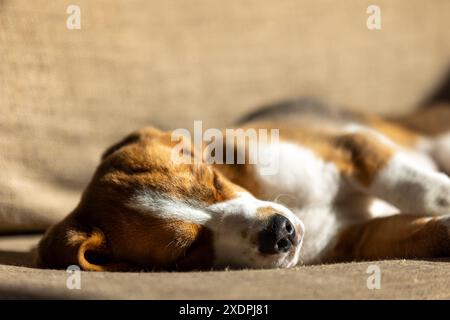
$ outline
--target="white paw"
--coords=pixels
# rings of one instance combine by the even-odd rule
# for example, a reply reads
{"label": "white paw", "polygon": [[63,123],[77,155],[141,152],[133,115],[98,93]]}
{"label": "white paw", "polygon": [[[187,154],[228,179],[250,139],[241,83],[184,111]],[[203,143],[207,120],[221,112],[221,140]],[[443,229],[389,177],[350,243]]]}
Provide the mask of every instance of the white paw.
{"label": "white paw", "polygon": [[433,181],[428,181],[422,186],[425,188],[424,199],[424,206],[425,214],[442,215],[446,215],[450,214],[450,178],[447,176],[442,174],[438,174]]}
{"label": "white paw", "polygon": [[435,140],[432,152],[432,156],[438,165],[440,169],[450,175],[450,132],[439,137]]}

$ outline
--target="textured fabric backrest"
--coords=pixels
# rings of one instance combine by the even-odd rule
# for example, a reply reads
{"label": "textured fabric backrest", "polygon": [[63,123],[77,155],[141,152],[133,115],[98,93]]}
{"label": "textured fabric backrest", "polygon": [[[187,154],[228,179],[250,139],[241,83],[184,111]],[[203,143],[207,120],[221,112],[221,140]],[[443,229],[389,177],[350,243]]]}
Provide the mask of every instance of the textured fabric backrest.
{"label": "textured fabric backrest", "polygon": [[[424,96],[445,71],[450,55],[450,0],[378,0],[382,16],[382,30],[368,30],[366,26],[367,8],[372,1],[229,0],[225,1],[197,0],[169,0],[159,1],[137,0],[79,0],[75,1],[49,0],[0,0],[0,232],[42,230],[65,215],[73,209],[98,162],[101,152],[110,144],[132,130],[149,124],[163,128],[191,127],[194,119],[205,120],[205,126],[225,126],[260,104],[295,96],[316,96],[333,103],[380,113],[405,113]],[[81,30],[66,29],[67,6],[76,3],[81,9]]]}

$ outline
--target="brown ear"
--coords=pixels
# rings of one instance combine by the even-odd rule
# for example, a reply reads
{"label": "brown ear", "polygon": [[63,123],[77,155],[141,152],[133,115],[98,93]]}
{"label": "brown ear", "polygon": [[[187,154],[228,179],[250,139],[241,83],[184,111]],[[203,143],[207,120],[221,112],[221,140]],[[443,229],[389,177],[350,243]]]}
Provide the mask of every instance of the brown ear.
{"label": "brown ear", "polygon": [[210,270],[213,266],[214,255],[212,234],[207,228],[202,228],[199,233],[198,237],[195,241],[186,252],[185,256],[181,257],[175,264],[174,269],[181,271],[204,270]]}
{"label": "brown ear", "polygon": [[141,129],[132,133],[128,135],[120,141],[111,146],[103,153],[101,158],[102,160],[104,159],[116,151],[127,145],[135,143],[142,139],[143,139],[156,136],[162,133],[160,130],[152,127],[147,127],[142,129]]}
{"label": "brown ear", "polygon": [[110,248],[102,231],[96,228],[88,231],[83,231],[78,224],[74,223],[72,219],[68,219],[50,228],[38,245],[37,258],[36,263],[39,267],[46,268],[66,268],[70,265],[78,265],[82,270],[91,271],[125,271],[135,269],[131,264],[116,261],[113,256]]}

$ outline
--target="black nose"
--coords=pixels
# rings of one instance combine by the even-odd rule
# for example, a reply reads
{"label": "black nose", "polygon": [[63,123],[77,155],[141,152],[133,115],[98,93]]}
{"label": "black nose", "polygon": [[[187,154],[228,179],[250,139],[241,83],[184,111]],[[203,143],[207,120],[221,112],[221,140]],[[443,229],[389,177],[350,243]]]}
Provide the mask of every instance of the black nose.
{"label": "black nose", "polygon": [[295,229],[291,222],[285,217],[277,214],[270,220],[268,226],[262,230],[259,234],[259,248],[260,252],[268,254],[275,254],[283,252],[287,252],[295,241],[296,234]]}

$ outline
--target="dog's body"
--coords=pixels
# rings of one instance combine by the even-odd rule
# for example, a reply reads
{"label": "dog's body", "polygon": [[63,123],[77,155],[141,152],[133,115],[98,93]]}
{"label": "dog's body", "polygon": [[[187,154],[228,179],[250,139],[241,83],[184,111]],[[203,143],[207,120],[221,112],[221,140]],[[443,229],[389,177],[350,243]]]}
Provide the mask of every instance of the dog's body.
{"label": "dog's body", "polygon": [[[259,145],[262,158],[278,157],[279,165],[276,174],[264,175],[258,164],[174,164],[170,156],[175,144],[170,134],[154,129],[144,129],[132,134],[106,151],[101,164],[84,194],[79,206],[67,218],[47,232],[39,246],[39,264],[45,267],[64,267],[70,264],[77,264],[87,270],[178,269],[202,269],[214,267],[291,267],[300,262],[308,264],[315,263],[390,258],[425,258],[450,256],[450,122],[440,130],[430,129],[431,134],[410,129],[398,123],[345,111],[336,111],[308,101],[294,101],[262,109],[246,117],[238,126],[244,128],[280,129],[280,142]],[[450,108],[442,108],[438,115],[448,117]],[[232,151],[248,154],[251,149]],[[230,148],[229,141],[224,141],[224,149]]]}
{"label": "dog's body", "polygon": [[[412,235],[407,232],[402,234],[402,228],[410,223],[416,225],[420,220],[425,225],[429,219],[418,220],[416,216],[443,216],[450,213],[449,205],[439,206],[436,202],[448,203],[450,189],[448,176],[435,172],[439,170],[450,174],[450,131],[439,132],[435,137],[424,135],[393,122],[340,109],[331,109],[313,101],[296,100],[264,108],[244,118],[244,126],[272,128],[280,128],[281,141],[278,145],[280,161],[278,175],[255,176],[263,191],[258,194],[260,198],[277,201],[287,206],[303,221],[306,231],[302,251],[302,262],[307,264],[334,261],[342,261],[399,257],[423,257],[428,255],[413,249],[407,253],[408,249],[403,247],[395,248]],[[403,217],[381,219],[403,212]],[[345,238],[350,233],[356,233],[356,237]],[[415,238],[412,242],[418,240],[414,230],[410,230]],[[363,239],[373,232],[373,238]],[[441,115],[448,117],[449,113],[445,111]],[[446,129],[450,130],[450,119]],[[247,186],[244,181],[243,177],[241,185]],[[432,239],[426,236],[425,242]],[[450,247],[448,242],[442,246]]]}

